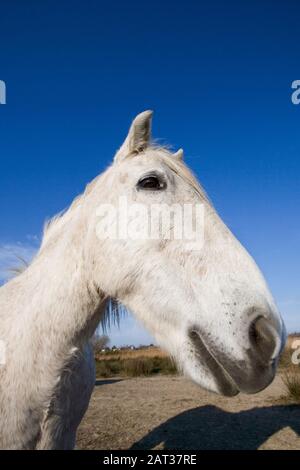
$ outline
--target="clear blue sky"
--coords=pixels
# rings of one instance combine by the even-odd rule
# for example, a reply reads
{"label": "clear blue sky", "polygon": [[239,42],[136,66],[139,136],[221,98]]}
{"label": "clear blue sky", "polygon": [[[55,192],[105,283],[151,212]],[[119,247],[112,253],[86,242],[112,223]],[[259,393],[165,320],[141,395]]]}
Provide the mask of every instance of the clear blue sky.
{"label": "clear blue sky", "polygon": [[[24,255],[34,250],[45,219],[66,207],[93,177],[106,167],[124,137],[130,121],[134,115],[145,109],[154,109],[154,135],[177,147],[184,147],[187,162],[197,174],[223,218],[255,258],[265,274],[290,330],[300,329],[300,216],[300,105],[296,106],[291,103],[291,82],[300,78],[300,5],[298,1],[163,1],[140,2],[130,1],[44,1],[3,0],[0,7],[0,78],[7,84],[7,105],[0,105],[0,192],[1,226],[0,237],[2,270],[9,257],[7,252],[18,247]],[[112,342],[146,342],[147,336],[128,319],[121,323],[121,332],[112,330]]]}

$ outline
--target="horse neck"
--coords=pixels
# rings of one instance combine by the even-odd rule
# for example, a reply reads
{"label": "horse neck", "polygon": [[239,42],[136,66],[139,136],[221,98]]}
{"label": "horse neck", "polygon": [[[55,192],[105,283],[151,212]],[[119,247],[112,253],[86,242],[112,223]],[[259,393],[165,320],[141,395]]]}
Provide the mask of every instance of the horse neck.
{"label": "horse neck", "polygon": [[105,296],[95,285],[84,261],[84,239],[84,230],[82,230],[82,220],[76,220],[68,222],[63,230],[54,237],[49,239],[28,269],[14,280],[21,293],[22,302],[18,309],[18,317],[14,321],[19,322],[21,317],[24,321],[24,328],[29,332],[29,336],[35,334],[41,337],[36,339],[36,343],[44,343],[42,347],[49,348],[51,352],[68,350],[73,347],[81,347],[94,332],[103,312],[105,303]]}

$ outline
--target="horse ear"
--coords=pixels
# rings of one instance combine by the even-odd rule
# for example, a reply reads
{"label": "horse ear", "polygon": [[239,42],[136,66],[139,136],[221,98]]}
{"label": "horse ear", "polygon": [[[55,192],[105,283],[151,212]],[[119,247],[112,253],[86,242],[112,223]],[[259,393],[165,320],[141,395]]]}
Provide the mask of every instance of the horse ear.
{"label": "horse ear", "polygon": [[184,154],[184,152],[182,148],[181,147],[178,151],[173,154],[173,157],[179,160],[183,160]]}
{"label": "horse ear", "polygon": [[153,112],[149,110],[143,112],[136,116],[132,123],[127,136],[124,142],[120,148],[117,152],[114,158],[115,162],[121,161],[131,154],[136,154],[141,152],[147,148],[149,144],[151,136],[151,128],[152,116]]}

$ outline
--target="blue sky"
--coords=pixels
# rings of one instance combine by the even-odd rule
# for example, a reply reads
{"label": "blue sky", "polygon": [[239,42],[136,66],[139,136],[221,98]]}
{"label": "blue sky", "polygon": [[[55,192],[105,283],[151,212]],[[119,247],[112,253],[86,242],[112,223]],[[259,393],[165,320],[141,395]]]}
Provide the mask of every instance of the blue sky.
{"label": "blue sky", "polygon": [[[66,207],[91,179],[105,168],[124,137],[130,121],[138,112],[149,108],[155,111],[153,127],[154,136],[185,150],[186,160],[196,173],[225,221],[254,257],[264,272],[290,330],[300,329],[300,252],[299,248],[300,230],[299,210],[300,202],[300,107],[291,103],[291,82],[300,78],[299,20],[300,4],[296,1],[197,1],[129,2],[35,1],[1,1],[0,22],[1,47],[0,77],[7,85],[7,105],[0,105],[0,206],[1,210],[0,253],[0,278],[12,260],[12,252],[19,250],[24,256],[32,254],[38,244],[44,220]],[[121,322],[121,330],[112,329],[112,343],[137,343],[151,340],[130,317]]]}

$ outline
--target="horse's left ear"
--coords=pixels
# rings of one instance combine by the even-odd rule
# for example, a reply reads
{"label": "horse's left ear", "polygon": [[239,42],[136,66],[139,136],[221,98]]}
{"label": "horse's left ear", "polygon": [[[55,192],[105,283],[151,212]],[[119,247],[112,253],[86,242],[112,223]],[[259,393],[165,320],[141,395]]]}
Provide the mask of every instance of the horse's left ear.
{"label": "horse's left ear", "polygon": [[151,136],[151,128],[152,116],[153,112],[149,110],[143,112],[136,116],[132,123],[127,136],[124,142],[114,157],[114,161],[118,162],[124,159],[128,156],[133,154],[137,154],[141,152],[147,148],[149,144]]}

